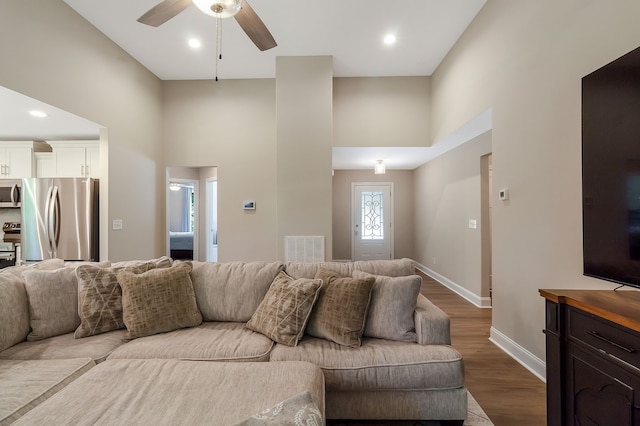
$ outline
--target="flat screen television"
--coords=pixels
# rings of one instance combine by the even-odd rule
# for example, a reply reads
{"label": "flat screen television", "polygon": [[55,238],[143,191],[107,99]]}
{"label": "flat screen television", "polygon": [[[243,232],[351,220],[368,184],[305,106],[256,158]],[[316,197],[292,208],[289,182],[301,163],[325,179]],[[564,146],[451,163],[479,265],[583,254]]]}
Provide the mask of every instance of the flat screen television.
{"label": "flat screen television", "polygon": [[582,184],[583,206],[583,254],[585,275],[640,288],[640,47],[582,78]]}

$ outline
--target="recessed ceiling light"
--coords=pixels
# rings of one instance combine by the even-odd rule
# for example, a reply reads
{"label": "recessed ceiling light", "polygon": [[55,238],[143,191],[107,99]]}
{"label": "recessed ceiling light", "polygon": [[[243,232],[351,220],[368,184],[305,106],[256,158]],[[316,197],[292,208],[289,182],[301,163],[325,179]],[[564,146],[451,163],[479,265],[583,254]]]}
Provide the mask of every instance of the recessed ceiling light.
{"label": "recessed ceiling light", "polygon": [[29,114],[35,117],[42,118],[47,117],[47,115],[45,112],[37,110],[31,110],[33,111],[29,111]]}
{"label": "recessed ceiling light", "polygon": [[193,38],[189,40],[188,43],[191,48],[197,49],[201,47],[201,43],[200,40]]}
{"label": "recessed ceiling light", "polygon": [[396,36],[392,34],[389,34],[385,36],[383,40],[386,45],[393,45],[396,41]]}

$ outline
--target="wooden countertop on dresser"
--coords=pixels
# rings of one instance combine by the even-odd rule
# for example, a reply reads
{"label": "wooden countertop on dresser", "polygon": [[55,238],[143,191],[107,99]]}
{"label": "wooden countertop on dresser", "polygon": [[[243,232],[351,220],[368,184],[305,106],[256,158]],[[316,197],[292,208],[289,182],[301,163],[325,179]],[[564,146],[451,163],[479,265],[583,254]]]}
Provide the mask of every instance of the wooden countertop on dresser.
{"label": "wooden countertop on dresser", "polygon": [[550,301],[561,304],[572,306],[638,332],[640,332],[640,291],[632,290],[621,290],[617,291],[609,290],[581,290],[559,289],[539,289],[540,295]]}

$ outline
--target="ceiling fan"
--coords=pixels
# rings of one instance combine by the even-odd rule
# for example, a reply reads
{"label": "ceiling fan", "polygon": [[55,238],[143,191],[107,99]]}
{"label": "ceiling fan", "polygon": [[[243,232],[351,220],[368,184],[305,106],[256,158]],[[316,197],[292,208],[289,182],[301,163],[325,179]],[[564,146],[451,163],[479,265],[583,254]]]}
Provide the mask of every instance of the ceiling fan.
{"label": "ceiling fan", "polygon": [[251,7],[246,0],[164,0],[152,8],[140,17],[137,21],[144,24],[157,27],[171,19],[183,11],[193,3],[199,10],[208,15],[218,18],[234,17],[240,26],[258,48],[262,51],[270,49],[278,45],[263,22]]}

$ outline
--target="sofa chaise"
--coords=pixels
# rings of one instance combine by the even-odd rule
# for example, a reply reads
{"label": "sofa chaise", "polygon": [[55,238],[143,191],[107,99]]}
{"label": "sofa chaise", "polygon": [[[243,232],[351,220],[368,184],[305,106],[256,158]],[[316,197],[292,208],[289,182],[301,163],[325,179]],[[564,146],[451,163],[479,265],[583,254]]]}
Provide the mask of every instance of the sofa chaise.
{"label": "sofa chaise", "polygon": [[[325,419],[405,420],[439,420],[461,425],[466,415],[467,401],[462,357],[450,344],[449,317],[418,292],[422,281],[410,259],[319,263],[249,262],[179,262],[166,257],[147,261],[66,264],[56,259],[29,266],[8,268],[0,272],[0,424],[36,424],[54,413],[64,411],[59,423],[76,422],[80,414],[93,423],[115,423],[120,415],[140,410],[138,424],[153,422],[169,424],[184,410],[196,414],[188,423],[233,424],[307,391],[307,398]],[[108,410],[110,398],[123,392],[116,383],[141,386],[126,394],[127,410]],[[58,376],[30,382],[30,388],[20,385],[37,371],[56,371]],[[189,388],[191,383],[193,398],[166,397],[174,386]],[[169,411],[160,418],[148,411],[159,403]],[[99,377],[123,377],[112,385]],[[81,401],[82,394],[98,401],[95,405]],[[259,398],[247,390],[254,387],[267,397]],[[168,382],[167,371],[179,372]],[[171,412],[171,400],[178,408]]]}

